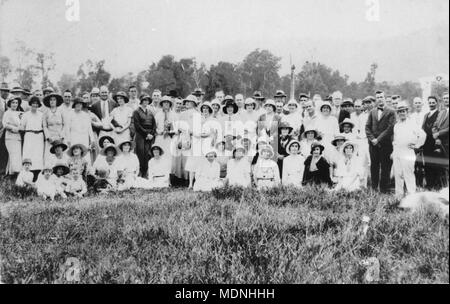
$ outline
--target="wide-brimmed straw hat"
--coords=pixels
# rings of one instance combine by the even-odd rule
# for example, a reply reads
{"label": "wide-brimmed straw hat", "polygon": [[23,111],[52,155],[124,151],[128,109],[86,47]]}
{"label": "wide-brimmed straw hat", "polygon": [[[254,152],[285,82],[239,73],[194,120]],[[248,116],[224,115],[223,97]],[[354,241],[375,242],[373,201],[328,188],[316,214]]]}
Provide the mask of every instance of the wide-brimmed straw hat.
{"label": "wide-brimmed straw hat", "polygon": [[122,91],[117,92],[113,97],[113,100],[117,102],[118,102],[118,97],[122,97],[124,99],[125,103],[128,103],[129,101],[129,99],[126,93]]}
{"label": "wide-brimmed straw hat", "polygon": [[80,148],[81,150],[81,157],[83,157],[87,154],[88,150],[83,144],[74,144],[67,150],[67,154],[71,157],[73,157],[73,150],[76,148]]}
{"label": "wide-brimmed straw hat", "polygon": [[347,139],[345,135],[343,134],[337,134],[339,135],[335,135],[333,140],[331,142],[333,146],[337,146],[337,141],[341,140],[346,141],[347,141]]}
{"label": "wide-brimmed straw hat", "polygon": [[274,98],[281,98],[285,97],[284,98],[288,96],[284,93],[285,92],[281,90],[277,90],[275,96],[274,94]]}
{"label": "wide-brimmed straw hat", "polygon": [[322,108],[325,107],[329,107],[330,111],[331,111],[332,107],[330,102],[326,101],[324,101],[320,107],[320,111],[322,111]]}
{"label": "wide-brimmed straw hat", "polygon": [[261,91],[255,91],[252,97],[254,98],[252,99],[263,101],[265,100],[265,98],[262,94]]}
{"label": "wide-brimmed straw hat", "polygon": [[264,107],[268,106],[272,106],[274,110],[275,112],[276,110],[276,105],[274,101],[275,100],[269,99],[264,103]]}
{"label": "wide-brimmed straw hat", "polygon": [[313,154],[314,149],[318,147],[320,148],[322,154],[325,148],[321,143],[316,141],[317,142],[313,142],[311,145],[311,149],[310,154]]}
{"label": "wide-brimmed straw hat", "polygon": [[111,136],[105,135],[101,137],[100,137],[98,141],[99,143],[99,147],[103,149],[104,147],[104,141],[107,140],[111,143],[114,144],[115,144],[115,143],[114,139]]}
{"label": "wide-brimmed straw hat", "polygon": [[15,87],[13,87],[10,91],[11,94],[22,93],[26,93],[21,87],[17,86]]}
{"label": "wide-brimmed straw hat", "polygon": [[184,100],[183,98],[183,104],[185,104],[187,102],[193,102],[195,105],[196,107],[198,104],[198,100],[196,96],[192,95],[188,95]]}
{"label": "wide-brimmed straw hat", "polygon": [[165,95],[161,98],[160,103],[161,108],[162,106],[162,104],[165,103],[165,102],[170,104],[170,108],[171,107],[173,106],[173,102],[171,97],[167,95]]}
{"label": "wide-brimmed straw hat", "polygon": [[233,108],[233,114],[236,114],[237,113],[239,109],[237,105],[234,101],[230,100],[226,101],[223,107],[222,110],[224,114],[228,114],[227,111],[226,111],[229,106],[232,106]]}
{"label": "wide-brimmed straw hat", "polygon": [[289,130],[288,133],[291,133],[293,129],[289,124],[288,122],[284,121],[282,121],[279,125],[279,130],[283,129],[287,129]]}
{"label": "wide-brimmed straw hat", "polygon": [[52,98],[56,98],[57,101],[56,106],[59,107],[63,102],[63,97],[59,94],[55,93],[51,93],[43,98],[43,103],[46,107],[50,107],[50,99]]}
{"label": "wide-brimmed straw hat", "polygon": [[259,148],[259,154],[262,155],[262,152],[265,151],[269,151],[270,153],[269,159],[270,157],[271,159],[274,155],[274,152],[272,146],[267,144],[263,145],[262,144]]}
{"label": "wide-brimmed straw hat", "polygon": [[350,124],[351,126],[352,129],[353,127],[354,129],[355,125],[351,119],[349,118],[345,118],[340,124],[341,127],[345,125],[346,124]]}
{"label": "wide-brimmed straw hat", "polygon": [[203,92],[201,88],[197,88],[190,94],[196,96],[201,96],[206,94]]}
{"label": "wide-brimmed straw hat", "polygon": [[350,146],[354,147],[353,148],[353,152],[355,153],[356,152],[358,148],[358,144],[356,142],[352,141],[346,141],[342,146],[340,149],[341,149],[341,153],[345,154],[344,153],[345,147]]}
{"label": "wide-brimmed straw hat", "polygon": [[141,103],[145,100],[148,100],[149,102],[149,104],[151,104],[153,100],[152,99],[150,95],[146,94],[142,94],[139,99],[140,99],[140,103]]}
{"label": "wide-brimmed straw hat", "polygon": [[255,100],[252,98],[247,98],[244,103],[244,108],[248,105],[254,105],[254,108],[256,108],[257,104]]}
{"label": "wide-brimmed straw hat", "polygon": [[317,138],[319,134],[317,130],[315,129],[310,128],[306,130],[305,130],[302,135],[303,138],[306,138],[307,133],[312,132],[314,133],[314,138]]}
{"label": "wide-brimmed straw hat", "polygon": [[123,145],[128,144],[129,144],[131,148],[133,145],[132,141],[130,140],[125,140],[118,144],[118,149],[119,147],[120,151],[123,151]]}
{"label": "wide-brimmed straw hat", "polygon": [[213,113],[213,110],[210,102],[206,101],[204,102],[200,105],[200,109],[201,111],[203,107],[207,107],[210,113]]}
{"label": "wide-brimmed straw hat", "polygon": [[64,152],[65,151],[66,151],[68,147],[63,141],[58,140],[54,142],[53,143],[51,149],[50,147],[50,152],[51,154],[55,154],[56,153],[55,151],[57,147],[62,147]]}
{"label": "wide-brimmed straw hat", "polygon": [[3,91],[10,92],[10,90],[7,83],[6,82],[2,82],[0,85],[0,91]]}
{"label": "wide-brimmed straw hat", "polygon": [[7,107],[9,108],[11,107],[11,103],[13,100],[17,100],[18,102],[18,106],[20,106],[22,102],[22,99],[20,97],[16,96],[14,97],[13,97],[9,99],[8,99],[7,103]]}
{"label": "wide-brimmed straw hat", "polygon": [[286,147],[286,153],[290,155],[291,154],[290,149],[292,145],[292,144],[296,143],[294,144],[298,144],[299,148],[299,150],[300,152],[301,144],[298,140],[293,140],[291,141],[290,141]]}

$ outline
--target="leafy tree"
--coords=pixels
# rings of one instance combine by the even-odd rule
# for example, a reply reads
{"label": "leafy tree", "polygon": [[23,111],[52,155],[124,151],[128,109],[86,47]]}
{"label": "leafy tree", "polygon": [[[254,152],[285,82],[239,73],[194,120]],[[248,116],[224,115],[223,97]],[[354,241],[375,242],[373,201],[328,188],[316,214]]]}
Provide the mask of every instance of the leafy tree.
{"label": "leafy tree", "polygon": [[237,65],[231,63],[225,62],[220,62],[216,65],[212,65],[206,75],[207,82],[205,90],[205,98],[208,100],[213,99],[216,91],[219,89],[223,90],[225,94],[229,95],[233,95],[241,92],[241,75]]}
{"label": "leafy tree", "polygon": [[60,92],[63,92],[64,90],[68,89],[75,93],[78,87],[78,81],[76,75],[70,74],[62,74],[60,79],[57,83],[58,89],[59,87]]}
{"label": "leafy tree", "polygon": [[25,44],[25,42],[16,39],[16,44],[15,53],[17,57],[17,64],[15,70],[16,77],[15,80],[18,84],[24,88],[28,88],[29,90],[33,86],[34,80],[38,73],[37,72],[35,64],[34,65],[35,52]]}
{"label": "leafy tree", "polygon": [[274,55],[267,50],[262,50],[256,49],[256,50],[247,55],[243,61],[239,66],[239,72],[241,76],[242,85],[244,93],[249,96],[252,95],[255,90],[261,90],[264,95],[268,96],[274,93],[279,88],[280,82],[280,77],[278,73],[281,66],[280,63],[281,58]]}
{"label": "leafy tree", "polygon": [[13,68],[12,66],[9,58],[5,56],[0,56],[0,70],[1,80],[2,82],[5,81],[8,76],[11,72]]}
{"label": "leafy tree", "polygon": [[97,61],[99,62],[94,62],[88,59],[85,63],[81,64],[77,72],[77,76],[79,80],[79,86],[82,92],[87,91],[91,91],[93,87],[99,87],[103,85],[108,85],[111,74],[105,70],[104,66],[105,64],[105,60]]}
{"label": "leafy tree", "polygon": [[46,87],[50,84],[49,83],[48,75],[50,71],[54,70],[55,66],[54,57],[54,53],[37,53],[36,58],[36,60],[38,64],[36,65],[36,69],[40,71],[42,79],[42,87]]}

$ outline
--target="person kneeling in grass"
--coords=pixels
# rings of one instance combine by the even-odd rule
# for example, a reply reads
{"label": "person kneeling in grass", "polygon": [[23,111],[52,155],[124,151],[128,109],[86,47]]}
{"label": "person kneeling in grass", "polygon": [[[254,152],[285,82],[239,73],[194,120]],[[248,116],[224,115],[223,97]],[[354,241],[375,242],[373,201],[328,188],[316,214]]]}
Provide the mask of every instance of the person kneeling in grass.
{"label": "person kneeling in grass", "polygon": [[64,163],[56,163],[56,164],[53,168],[53,172],[55,176],[55,181],[57,189],[57,194],[60,194],[62,198],[67,198],[65,192],[68,182],[66,175],[71,172],[70,171],[69,167]]}
{"label": "person kneeling in grass", "polygon": [[304,170],[304,164],[305,158],[300,154],[301,148],[301,143],[296,140],[292,140],[286,147],[286,152],[288,155],[283,161],[282,180],[282,184],[286,186],[292,185],[290,186],[300,187],[302,186],[302,182]]}
{"label": "person kneeling in grass", "polygon": [[[151,147],[150,152],[152,157],[148,163],[148,181],[143,185],[140,186],[143,188],[149,189],[156,188],[166,188],[170,186],[170,180],[171,164],[169,158],[164,158],[161,156],[165,153],[160,146],[155,145]],[[143,183],[138,181],[138,185]]]}
{"label": "person kneeling in grass", "polygon": [[75,168],[71,170],[71,175],[66,187],[66,193],[70,195],[72,195],[76,197],[80,198],[84,197],[82,196],[87,193],[87,189],[86,184],[82,178],[81,173]]}
{"label": "person kneeling in grass", "polygon": [[23,160],[22,165],[22,169],[19,173],[17,177],[16,182],[15,184],[19,187],[23,188],[27,190],[34,188],[35,188],[35,185],[33,181],[34,175],[31,171],[30,169],[32,165],[32,160],[27,158]]}
{"label": "person kneeling in grass", "polygon": [[253,175],[258,189],[275,187],[281,184],[279,169],[276,162],[272,160],[274,153],[272,146],[268,145],[262,145],[259,149],[259,154],[260,156],[256,164],[253,169]]}
{"label": "person kneeling in grass", "polygon": [[251,184],[251,170],[250,163],[244,156],[246,153],[246,149],[241,145],[237,145],[233,151],[233,158],[228,161],[227,166],[227,173],[226,177],[228,181],[229,185],[234,186],[249,187]]}
{"label": "person kneeling in grass", "polygon": [[217,151],[211,148],[211,149],[206,151],[205,156],[206,160],[204,159],[198,164],[199,166],[197,170],[195,175],[196,179],[193,188],[194,191],[210,191],[214,188],[220,187],[220,164],[216,161],[217,155]]}
{"label": "person kneeling in grass", "polygon": [[38,195],[42,197],[45,201],[48,197],[52,201],[53,201],[57,193],[57,187],[56,178],[53,174],[53,170],[51,167],[45,166],[38,178],[36,182],[36,187]]}

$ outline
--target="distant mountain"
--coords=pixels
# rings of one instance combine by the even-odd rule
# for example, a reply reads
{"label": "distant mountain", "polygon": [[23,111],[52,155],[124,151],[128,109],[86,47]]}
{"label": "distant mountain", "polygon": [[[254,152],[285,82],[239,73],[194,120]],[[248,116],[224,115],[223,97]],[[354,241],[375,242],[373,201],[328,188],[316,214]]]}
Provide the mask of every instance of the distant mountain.
{"label": "distant mountain", "polygon": [[343,74],[349,75],[351,81],[363,81],[373,61],[378,64],[377,81],[386,81],[401,82],[409,80],[416,81],[421,77],[430,76],[439,73],[449,74],[449,31],[448,26],[444,25],[425,29],[405,35],[381,39],[374,37],[369,37],[365,40],[356,40],[349,36],[344,39],[324,40],[298,39],[294,36],[288,40],[276,41],[263,41],[256,39],[252,41],[243,41],[224,46],[218,51],[206,50],[195,57],[207,64],[216,64],[219,58],[224,61],[236,62],[235,58],[243,58],[256,48],[267,49],[276,55],[282,57],[282,64],[281,75],[288,74],[290,70],[289,54],[292,54],[293,62],[299,70],[305,61],[318,61],[338,70]]}

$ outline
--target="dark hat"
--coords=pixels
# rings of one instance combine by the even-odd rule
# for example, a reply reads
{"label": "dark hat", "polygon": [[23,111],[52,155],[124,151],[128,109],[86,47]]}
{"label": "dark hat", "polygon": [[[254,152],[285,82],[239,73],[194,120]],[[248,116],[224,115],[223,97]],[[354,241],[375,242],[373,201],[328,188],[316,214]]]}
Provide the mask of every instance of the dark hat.
{"label": "dark hat", "polygon": [[68,174],[69,172],[70,174],[70,169],[66,164],[62,163],[60,163],[56,164],[53,168],[53,172],[56,176],[56,174],[59,168],[62,168],[63,170],[63,176]]}
{"label": "dark hat", "polygon": [[281,90],[277,90],[275,96],[274,94],[274,98],[279,98],[286,97],[288,96],[284,93],[285,92]]}
{"label": "dark hat", "polygon": [[40,100],[39,97],[33,96],[32,96],[28,102],[28,103],[30,106],[34,103],[38,103],[38,107],[40,107],[42,105]]}
{"label": "dark hat", "polygon": [[402,97],[399,95],[392,95],[392,99],[398,99]]}
{"label": "dark hat", "polygon": [[29,96],[33,95],[29,89],[23,89],[23,93],[28,96]]}
{"label": "dark hat", "polygon": [[321,151],[321,153],[324,151],[325,147],[319,142],[313,142],[311,145],[311,153],[309,154],[313,154],[313,150],[317,147],[319,147]]}
{"label": "dark hat", "polygon": [[9,99],[8,99],[7,103],[7,107],[10,108],[11,104],[11,103],[13,100],[17,100],[18,102],[18,106],[20,106],[22,102],[22,99],[19,97],[13,97]]}
{"label": "dark hat", "polygon": [[348,106],[354,106],[354,104],[352,100],[350,99],[346,99],[341,103],[341,107]]}
{"label": "dark hat", "polygon": [[161,157],[164,153],[164,150],[162,149],[163,148],[157,145],[153,145],[150,150],[153,156],[153,152],[154,150],[158,150],[160,151],[160,155]]}
{"label": "dark hat", "polygon": [[57,147],[62,147],[64,152],[65,151],[66,151],[68,147],[65,143],[59,140],[58,140],[54,142],[53,143],[51,149],[50,147],[50,152],[51,154],[55,154],[55,151]]}
{"label": "dark hat", "polygon": [[366,96],[366,97],[362,100],[364,104],[365,103],[369,102],[374,103],[376,101],[375,97],[371,96]]}
{"label": "dark hat", "polygon": [[12,94],[19,93],[24,93],[25,95],[25,91],[20,87],[13,87],[11,91],[10,89],[10,93]]}
{"label": "dark hat", "polygon": [[234,102],[234,100],[232,96],[230,95],[226,95],[222,101],[221,104],[222,102],[222,106],[223,105],[228,102]]}
{"label": "dark hat", "polygon": [[57,101],[57,105],[55,106],[59,107],[63,102],[63,97],[59,94],[55,93],[51,93],[43,98],[43,102],[46,107],[50,107],[50,99],[53,97],[55,97]]}
{"label": "dark hat", "polygon": [[68,149],[67,153],[71,158],[73,155],[73,150],[76,148],[80,148],[81,150],[81,157],[83,157],[87,154],[88,150],[83,144],[74,144]]}
{"label": "dark hat", "polygon": [[117,102],[118,102],[117,99],[117,97],[123,97],[125,101],[125,103],[128,103],[129,101],[129,99],[126,93],[122,91],[117,92],[113,97],[113,100]]}
{"label": "dark hat", "polygon": [[104,147],[100,152],[101,155],[106,156],[108,150],[114,150],[115,154],[116,157],[119,153],[120,155],[120,149],[119,151],[118,147],[113,144],[109,144],[105,146]]}
{"label": "dark hat", "polygon": [[74,109],[76,105],[81,103],[84,106],[82,107],[87,107],[87,103],[81,98],[77,97],[73,99],[72,109],[73,107]]}
{"label": "dark hat", "polygon": [[0,91],[5,91],[10,92],[10,90],[7,83],[6,82],[2,82],[0,86]]}
{"label": "dark hat", "polygon": [[153,100],[152,99],[150,95],[146,94],[142,94],[139,99],[140,99],[140,104],[141,102],[142,104],[143,100],[148,100],[149,102],[149,104],[151,104]]}
{"label": "dark hat", "polygon": [[261,92],[262,91],[255,91],[253,95],[253,99],[263,101],[265,100],[265,96],[264,98]]}
{"label": "dark hat", "polygon": [[284,121],[279,124],[279,127],[280,131],[282,129],[288,129],[289,131],[289,133],[291,133],[293,129],[289,124],[289,123]]}
{"label": "dark hat", "polygon": [[201,111],[203,107],[207,107],[209,112],[212,113],[213,113],[213,110],[210,102],[206,101],[204,102],[200,105],[200,109]]}
{"label": "dark hat", "polygon": [[167,95],[171,97],[175,97],[174,98],[178,97],[178,93],[177,91],[172,89],[171,91],[170,89]]}
{"label": "dark hat", "polygon": [[226,109],[230,106],[234,107],[233,108],[233,114],[236,114],[237,113],[239,109],[236,103],[233,101],[228,100],[224,105],[222,109],[223,113],[227,114],[227,113]]}
{"label": "dark hat", "polygon": [[109,136],[106,135],[99,138],[99,147],[103,149],[104,147],[104,141],[107,140],[111,143],[114,144],[115,144],[115,142],[113,138]]}
{"label": "dark hat", "polygon": [[305,97],[309,99],[310,97],[308,94],[304,93],[300,93],[299,98],[300,99],[303,97]]}
{"label": "dark hat", "polygon": [[201,88],[197,88],[190,94],[196,96],[201,96],[206,94],[203,92]]}

